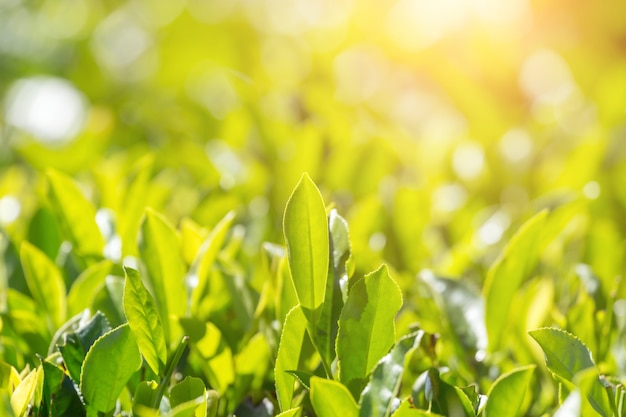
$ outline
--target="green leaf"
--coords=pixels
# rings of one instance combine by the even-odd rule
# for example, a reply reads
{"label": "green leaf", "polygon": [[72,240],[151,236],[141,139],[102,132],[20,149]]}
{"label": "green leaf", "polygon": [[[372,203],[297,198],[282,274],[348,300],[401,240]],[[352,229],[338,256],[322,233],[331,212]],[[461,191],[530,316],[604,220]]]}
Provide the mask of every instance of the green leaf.
{"label": "green leaf", "polygon": [[426,398],[430,405],[430,411],[444,415],[449,415],[471,417],[476,417],[475,402],[470,399],[465,391],[466,390],[450,384],[441,379],[439,371],[435,368],[431,368],[426,375],[425,394]]}
{"label": "green leaf", "polygon": [[43,407],[48,411],[43,414],[55,416],[86,416],[86,411],[73,382],[67,374],[60,368],[48,360],[42,361],[42,366],[44,374],[43,393]]}
{"label": "green leaf", "polygon": [[138,272],[131,268],[125,266],[126,283],[125,281],[123,300],[124,310],[132,332],[135,337],[138,346],[143,356],[150,367],[156,375],[161,376],[165,365],[167,361],[167,351],[163,328],[159,314],[154,300],[147,290],[144,286]]}
{"label": "green leaf", "polygon": [[191,266],[185,278],[185,283],[189,291],[191,298],[190,302],[192,310],[196,308],[202,295],[202,291],[208,278],[209,272],[216,260],[220,250],[223,245],[229,230],[235,218],[235,212],[230,210],[211,231],[200,247]]}
{"label": "green leaf", "polygon": [[402,304],[402,297],[400,289],[389,275],[387,267],[383,265],[354,284],[343,309],[341,313],[337,344],[337,349],[339,376],[340,381],[349,388],[354,398],[358,398],[367,381],[367,377],[379,360],[388,353],[395,340],[395,326],[394,319]]}
{"label": "green leaf", "polygon": [[52,332],[61,326],[65,320],[67,311],[66,290],[64,281],[60,271],[52,261],[42,252],[28,242],[24,241],[21,247],[21,261],[24,271],[25,278],[30,291],[38,305],[40,306],[49,321],[49,327]]}
{"label": "green leaf", "polygon": [[307,320],[312,338],[315,338],[315,328],[325,296],[328,273],[329,255],[329,234],[325,208],[321,194],[309,176],[305,172],[300,179],[287,203],[283,223],[284,232],[287,245],[290,270],[297,297]]}
{"label": "green leaf", "polygon": [[347,417],[358,417],[358,407],[351,394],[343,384],[335,381],[317,377],[312,377],[311,381],[310,400],[317,417],[334,417],[338,416]]}
{"label": "green leaf", "polygon": [[410,401],[406,400],[401,402],[400,406],[398,408],[392,415],[392,417],[441,417],[440,415],[425,410],[414,408]]}
{"label": "green leaf", "polygon": [[172,411],[168,416],[180,416],[187,415],[197,417],[206,417],[207,411],[206,389],[204,384],[201,379],[192,377],[187,377],[173,387],[170,393],[170,403],[172,407]]}
{"label": "green leaf", "polygon": [[169,321],[170,315],[181,317],[186,314],[185,301],[187,296],[184,284],[184,278],[185,268],[180,247],[179,238],[175,230],[165,218],[151,209],[147,209],[141,226],[140,246],[139,244],[141,256],[146,265],[148,272],[150,285],[162,318],[166,340],[169,340]]}
{"label": "green leaf", "polygon": [[107,413],[113,409],[117,399],[128,381],[135,372],[140,369],[142,361],[139,349],[128,324],[124,324],[110,331],[98,339],[92,346],[85,358],[83,365],[80,382],[80,390],[82,394],[90,416],[99,413]]}
{"label": "green leaf", "polygon": [[37,389],[37,386],[40,381],[40,376],[41,368],[37,368],[30,372],[20,383],[12,394],[11,399],[11,404],[13,411],[16,416],[23,416],[29,403],[30,403],[34,396]]}
{"label": "green leaf", "polygon": [[[172,387],[170,394],[170,403],[172,408],[184,403],[195,400],[200,397],[204,400],[206,391],[204,383],[201,379],[187,376],[179,383]],[[206,404],[204,408],[206,409]]]}
{"label": "green leaf", "polygon": [[69,176],[50,169],[47,173],[49,198],[54,212],[66,237],[80,255],[101,258],[103,253],[104,239],[95,220],[96,212],[92,204],[88,201],[75,182]]}
{"label": "green leaf", "polygon": [[158,388],[157,381],[151,380],[149,381],[143,381],[139,383],[135,391],[132,407],[133,415],[138,416],[155,416],[159,413],[157,409],[152,408],[155,402],[157,402]]}
{"label": "green leaf", "polygon": [[97,312],[91,319],[77,328],[75,332],[67,333],[63,335],[63,344],[58,345],[59,352],[63,358],[64,364],[72,379],[77,382],[80,380],[81,371],[85,356],[95,341],[106,333],[111,330],[111,328],[106,318],[101,312]]}
{"label": "green leaf", "polygon": [[302,408],[300,407],[296,407],[298,408],[295,408],[284,411],[276,416],[277,417],[300,417],[302,412]]}
{"label": "green leaf", "polygon": [[306,319],[300,307],[296,305],[287,315],[282,332],[279,345],[274,372],[275,386],[279,405],[281,412],[291,408],[294,388],[294,377],[286,371],[297,370],[299,362],[306,330]]}
{"label": "green leaf", "polygon": [[485,417],[493,416],[496,417],[505,417],[509,416],[514,417],[518,415],[518,411],[522,404],[535,367],[535,365],[530,365],[515,369],[500,376],[493,384],[489,391],[485,411]]}
{"label": "green leaf", "polygon": [[[611,416],[611,410],[607,408],[608,400],[606,391],[601,381],[590,352],[587,348],[578,338],[563,330],[555,328],[541,328],[528,332],[541,347],[545,355],[547,368],[561,381],[571,386],[580,385],[576,375],[583,373],[587,375],[582,379],[586,380],[583,392],[593,408],[602,415]],[[593,383],[589,383],[588,369],[594,372]]]}
{"label": "green leaf", "polygon": [[510,307],[516,292],[522,283],[529,275],[534,268],[538,258],[538,242],[542,239],[548,211],[543,210],[523,224],[507,245],[499,257],[489,270],[483,289],[483,293],[485,300],[485,319],[489,345],[487,346],[492,353],[498,349],[502,337],[502,333],[507,323]]}
{"label": "green leaf", "polygon": [[372,373],[370,381],[362,393],[359,406],[360,410],[359,417],[386,417],[391,415],[394,404],[399,401],[396,397],[399,391],[404,371],[404,362],[407,354],[418,346],[424,333],[420,331],[404,337],[397,342],[390,353],[383,357],[379,362]]}
{"label": "green leaf", "polygon": [[93,264],[81,273],[73,283],[70,289],[67,300],[68,308],[68,315],[73,316],[79,313],[85,309],[91,307],[96,295],[102,288],[105,282],[106,276],[111,273],[113,264],[110,261],[106,260],[101,262]]}
{"label": "green leaf", "polygon": [[350,255],[350,245],[348,233],[348,227],[346,222],[334,209],[329,213],[330,247],[330,255],[331,259],[326,286],[325,298],[316,330],[317,346],[325,364],[331,364],[336,356],[335,346],[339,327],[338,322],[348,290],[348,276],[346,264]]}
{"label": "green leaf", "polygon": [[0,361],[0,389],[4,389],[11,393],[12,393],[21,381],[20,380],[19,374],[16,369],[12,366],[4,362]]}
{"label": "green leaf", "polygon": [[210,385],[220,392],[224,393],[235,380],[234,364],[232,351],[226,343],[221,331],[212,323],[192,318],[181,318],[179,321],[185,333],[189,336],[191,349],[194,354],[200,356],[203,368]]}

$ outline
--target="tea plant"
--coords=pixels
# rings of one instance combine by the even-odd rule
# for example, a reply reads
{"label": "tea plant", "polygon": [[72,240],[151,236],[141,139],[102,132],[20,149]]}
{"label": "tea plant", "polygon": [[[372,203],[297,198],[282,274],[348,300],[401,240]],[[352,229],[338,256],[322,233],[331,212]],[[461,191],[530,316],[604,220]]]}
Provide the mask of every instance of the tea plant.
{"label": "tea plant", "polygon": [[[605,371],[616,370],[610,354],[619,350],[622,326],[611,312],[621,292],[621,280],[609,292],[588,269],[579,268],[581,283],[572,292],[577,299],[567,317],[554,320],[581,330],[601,355],[597,365],[588,347],[572,333],[552,326],[527,331],[528,324],[546,325],[553,310],[539,306],[554,283],[548,278],[533,278],[543,252],[561,236],[563,228],[577,212],[568,206],[539,213],[523,224],[488,270],[482,294],[460,280],[441,277],[427,271],[401,285],[393,276],[400,273],[383,265],[361,277],[356,273],[347,223],[334,208],[327,208],[318,189],[307,174],[301,177],[286,205],[283,226],[286,247],[268,243],[263,246],[259,280],[248,278],[239,260],[241,237],[234,225],[235,215],[230,212],[208,232],[188,221],[178,231],[160,214],[148,208],[138,221],[137,257],[115,258],[105,249],[121,239],[112,216],[107,231],[96,223],[96,211],[72,179],[52,170],[47,176],[49,201],[62,237],[72,244],[55,261],[33,243],[21,242],[18,266],[2,295],[7,307],[2,314],[2,361],[0,365],[0,399],[5,416],[120,415],[153,416],[301,415],[336,416],[494,416],[537,415],[553,410],[558,415],[626,415],[623,385]],[[5,237],[5,265],[15,255]],[[583,328],[574,318],[589,320]]]}

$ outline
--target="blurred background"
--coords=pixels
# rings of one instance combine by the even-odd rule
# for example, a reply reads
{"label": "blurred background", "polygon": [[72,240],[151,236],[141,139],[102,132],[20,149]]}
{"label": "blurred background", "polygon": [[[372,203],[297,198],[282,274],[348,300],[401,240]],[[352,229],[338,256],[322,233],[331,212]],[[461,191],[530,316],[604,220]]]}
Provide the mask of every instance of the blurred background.
{"label": "blurred background", "polygon": [[[622,243],[626,225],[623,219],[626,193],[626,4],[621,0],[570,3],[563,0],[114,0],[0,0],[0,226],[13,242],[58,232],[43,226],[51,215],[45,201],[43,174],[49,167],[74,175],[95,207],[108,210],[121,225],[124,245],[116,256],[132,255],[140,212],[128,208],[138,203],[154,207],[178,225],[185,217],[209,229],[229,210],[236,209],[238,222],[246,226],[244,250],[255,257],[263,240],[283,243],[281,220],[287,197],[303,171],[308,171],[329,203],[333,202],[350,224],[355,264],[368,272],[384,259],[400,270],[414,273],[427,266],[444,275],[470,275],[480,281],[485,268],[519,224],[541,208],[582,201],[592,214],[582,219],[590,240]],[[565,253],[614,272],[621,271],[621,257],[614,257],[609,267],[594,247],[577,245]],[[139,177],[147,184],[139,192],[131,187]]]}

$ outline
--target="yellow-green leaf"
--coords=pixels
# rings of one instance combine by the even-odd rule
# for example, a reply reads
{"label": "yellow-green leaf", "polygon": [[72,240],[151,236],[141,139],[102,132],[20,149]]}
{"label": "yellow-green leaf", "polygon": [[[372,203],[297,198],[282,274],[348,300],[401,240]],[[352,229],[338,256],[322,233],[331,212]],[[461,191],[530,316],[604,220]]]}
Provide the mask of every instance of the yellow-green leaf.
{"label": "yellow-green leaf", "polygon": [[518,415],[518,411],[522,404],[535,367],[535,365],[530,365],[515,369],[500,376],[493,384],[489,391],[486,407],[484,412],[486,417],[514,417]]}
{"label": "yellow-green leaf", "polygon": [[146,361],[154,373],[161,376],[167,361],[167,351],[163,328],[160,316],[154,300],[143,284],[138,272],[131,268],[125,267],[126,282],[124,287],[123,304],[125,313],[132,332],[137,342],[138,347]]}
{"label": "yellow-green leaf", "polygon": [[21,248],[21,261],[28,287],[35,300],[45,314],[49,321],[50,330],[53,332],[57,329],[65,322],[67,310],[66,291],[65,284],[61,273],[55,264],[42,252],[28,242],[23,242]]}
{"label": "yellow-green leaf", "polygon": [[318,417],[358,417],[359,409],[349,390],[344,385],[336,381],[326,379],[312,376],[311,381],[310,399],[314,410]]}

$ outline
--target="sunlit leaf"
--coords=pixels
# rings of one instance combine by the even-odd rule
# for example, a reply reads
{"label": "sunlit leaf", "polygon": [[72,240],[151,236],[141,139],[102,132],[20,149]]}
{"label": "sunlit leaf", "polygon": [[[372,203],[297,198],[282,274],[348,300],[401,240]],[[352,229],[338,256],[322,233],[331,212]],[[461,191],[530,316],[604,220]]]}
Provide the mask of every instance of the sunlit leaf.
{"label": "sunlit leaf", "polygon": [[43,310],[50,321],[51,330],[54,330],[62,325],[65,320],[67,311],[66,290],[64,281],[60,271],[52,261],[42,252],[27,242],[23,242],[21,249],[21,259],[27,284],[30,290],[38,304]]}
{"label": "sunlit leaf", "polygon": [[299,307],[294,307],[287,315],[282,332],[274,372],[274,376],[277,396],[279,405],[281,410],[287,410],[291,408],[294,388],[294,377],[286,372],[296,370],[300,361],[300,355],[306,331],[306,318]]}
{"label": "sunlit leaf", "polygon": [[500,376],[493,384],[489,391],[485,411],[485,417],[494,416],[500,416],[505,417],[509,416],[514,417],[518,415],[518,411],[522,403],[536,365],[530,365],[523,367],[517,368]]}
{"label": "sunlit leaf", "polygon": [[317,416],[322,417],[334,417],[338,416],[355,417],[359,415],[358,407],[352,396],[346,387],[340,383],[335,381],[316,377],[312,377],[311,382],[310,398],[312,406]]}
{"label": "sunlit leaf", "polygon": [[548,211],[542,211],[530,219],[521,227],[489,270],[483,289],[483,294],[485,298],[485,319],[490,351],[496,351],[502,338],[502,333],[507,321],[510,306],[515,294],[522,282],[532,271],[537,261],[538,251],[538,244],[544,229]]}
{"label": "sunlit leaf", "polygon": [[132,375],[141,367],[142,361],[139,349],[128,324],[124,324],[110,331],[98,339],[92,346],[84,360],[80,381],[80,389],[88,410],[88,415],[93,415],[97,412],[107,413],[113,410],[118,397]]}
{"label": "sunlit leaf", "polygon": [[96,212],[93,206],[85,197],[75,182],[69,177],[57,171],[49,170],[47,173],[49,197],[54,212],[66,237],[81,255],[92,257],[101,257],[103,253],[104,239],[96,223]]}
{"label": "sunlit leaf", "polygon": [[68,308],[68,315],[71,316],[78,314],[86,308],[90,307],[97,292],[101,290],[104,284],[106,276],[111,272],[112,264],[110,261],[106,260],[92,265],[81,273],[77,279],[73,283],[70,289],[67,300]]}
{"label": "sunlit leaf", "polygon": [[131,330],[135,338],[140,351],[153,372],[157,375],[161,376],[167,361],[167,351],[163,328],[160,316],[153,298],[144,286],[138,272],[132,268],[126,267],[125,270],[126,279],[123,298],[124,310]]}
{"label": "sunlit leaf", "polygon": [[142,258],[146,265],[149,277],[150,286],[153,293],[162,318],[167,340],[169,333],[169,315],[183,317],[186,311],[185,302],[187,298],[184,283],[184,274],[185,268],[180,247],[179,238],[175,230],[163,216],[150,209],[147,209],[141,227],[140,243],[139,247]]}
{"label": "sunlit leaf", "polygon": [[337,343],[337,350],[339,374],[340,381],[349,388],[353,396],[357,398],[367,382],[367,377],[381,358],[388,353],[395,340],[395,326],[394,319],[402,304],[402,297],[400,289],[389,275],[386,266],[382,266],[355,283],[351,290],[341,314]]}
{"label": "sunlit leaf", "polygon": [[307,174],[303,174],[287,203],[285,211],[283,227],[288,250],[289,265],[291,270],[291,275],[298,299],[309,324],[309,328],[313,338],[315,329],[325,297],[329,260],[329,234],[325,208],[321,194],[311,179]]}

